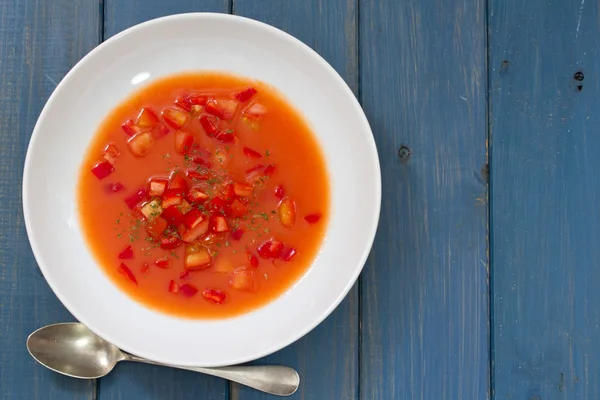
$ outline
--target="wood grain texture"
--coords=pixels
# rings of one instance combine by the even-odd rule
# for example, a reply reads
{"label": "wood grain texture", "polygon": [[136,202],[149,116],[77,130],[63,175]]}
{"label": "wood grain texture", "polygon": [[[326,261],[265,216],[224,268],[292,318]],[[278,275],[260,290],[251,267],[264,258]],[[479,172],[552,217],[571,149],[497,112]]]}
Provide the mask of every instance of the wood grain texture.
{"label": "wood grain texture", "polygon": [[487,216],[487,186],[481,172],[486,163],[485,2],[418,0],[361,0],[360,7],[361,100],[375,135],[382,168],[383,201],[379,228],[373,251],[362,277],[361,294],[361,399],[489,399],[488,278],[486,248]]}
{"label": "wood grain texture", "polygon": [[[124,364],[119,366],[115,372],[99,381],[98,398],[102,400],[114,399],[133,400],[138,399],[142,400],[163,399],[175,400],[184,399],[220,400],[229,398],[229,386],[226,381],[191,372],[153,366],[136,364]],[[174,0],[104,0],[104,40],[125,29],[142,22],[167,15],[190,12],[220,12],[227,13],[230,9],[231,5],[229,0],[188,0],[184,1]]]}
{"label": "wood grain texture", "polygon": [[[302,339],[282,350],[257,362],[262,363],[290,365],[299,371],[301,378],[301,387],[290,399],[326,399],[345,400],[358,398],[358,291],[356,285],[329,318]],[[355,94],[358,89],[357,0],[321,0],[307,1],[285,0],[233,0],[233,10],[235,14],[259,20],[277,27],[293,35],[314,49],[330,63],[346,81]],[[231,399],[244,400],[275,398],[234,384],[231,390]]]}
{"label": "wood grain texture", "polygon": [[[598,205],[600,182],[595,175],[599,165],[600,129],[600,10],[598,1],[494,0],[490,2],[490,54],[489,74],[491,94],[491,228],[493,315],[493,386],[496,399],[560,400],[600,399],[600,347],[600,292],[597,285],[600,280],[600,213]],[[573,79],[578,71],[583,71],[583,80]]]}
{"label": "wood grain texture", "polygon": [[44,104],[56,86],[72,66],[100,41],[99,2],[86,0],[27,1],[11,0],[0,2],[0,134],[0,399],[89,399],[95,396],[95,381],[80,381],[57,375],[36,363],[29,355],[25,346],[27,336],[34,330],[47,324],[73,319],[51,291],[38,268],[28,243],[23,220],[21,190],[23,165],[27,146],[35,123]]}

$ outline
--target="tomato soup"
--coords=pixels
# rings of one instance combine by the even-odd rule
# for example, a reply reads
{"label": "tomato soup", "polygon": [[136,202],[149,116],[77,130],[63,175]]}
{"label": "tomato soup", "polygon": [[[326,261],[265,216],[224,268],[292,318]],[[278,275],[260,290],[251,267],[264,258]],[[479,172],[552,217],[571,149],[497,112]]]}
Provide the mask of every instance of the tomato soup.
{"label": "tomato soup", "polygon": [[78,205],[84,236],[99,264],[118,287],[143,304],[166,313],[193,318],[224,318],[250,311],[271,301],[291,286],[310,266],[323,240],[329,209],[329,186],[324,158],[314,136],[299,114],[273,89],[262,83],[220,73],[190,73],[164,78],[143,88],[113,110],[101,125],[85,155],[78,186]]}

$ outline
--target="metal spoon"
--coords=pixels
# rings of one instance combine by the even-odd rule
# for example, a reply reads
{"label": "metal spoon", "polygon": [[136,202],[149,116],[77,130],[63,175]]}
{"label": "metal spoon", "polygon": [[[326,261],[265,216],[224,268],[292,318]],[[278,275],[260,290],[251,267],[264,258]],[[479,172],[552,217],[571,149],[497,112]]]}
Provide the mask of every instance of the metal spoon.
{"label": "metal spoon", "polygon": [[294,369],[284,366],[237,366],[214,368],[190,367],[162,364],[126,353],[96,335],[81,323],[61,323],[42,327],[31,334],[27,340],[27,348],[33,358],[46,367],[56,372],[72,377],[84,379],[93,379],[102,377],[108,374],[119,361],[132,361],[171,367],[198,372],[230,380],[273,395],[288,396],[294,393],[299,385],[299,375]]}

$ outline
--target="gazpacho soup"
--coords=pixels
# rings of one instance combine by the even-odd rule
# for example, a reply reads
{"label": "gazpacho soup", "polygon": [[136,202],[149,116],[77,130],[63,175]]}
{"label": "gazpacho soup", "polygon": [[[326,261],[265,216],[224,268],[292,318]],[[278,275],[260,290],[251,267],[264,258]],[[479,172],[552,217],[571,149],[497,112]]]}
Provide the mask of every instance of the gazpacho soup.
{"label": "gazpacho soup", "polygon": [[329,189],[325,160],[316,140],[305,121],[274,89],[263,83],[221,73],[188,73],[158,80],[138,91],[112,111],[101,125],[85,155],[78,186],[79,214],[85,238],[100,266],[121,289],[143,304],[166,313],[195,318],[224,318],[250,311],[274,299],[292,285],[310,266],[323,240],[329,209]]}

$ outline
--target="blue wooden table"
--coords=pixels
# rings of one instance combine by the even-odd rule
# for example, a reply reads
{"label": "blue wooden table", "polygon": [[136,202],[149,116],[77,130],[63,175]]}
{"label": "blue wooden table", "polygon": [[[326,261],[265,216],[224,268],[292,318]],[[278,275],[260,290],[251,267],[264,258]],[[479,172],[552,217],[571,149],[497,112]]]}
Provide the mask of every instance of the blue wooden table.
{"label": "blue wooden table", "polygon": [[338,309],[308,336],[257,363],[284,363],[299,369],[303,384],[293,398],[313,400],[376,399],[461,399],[575,400],[600,399],[600,178],[595,175],[600,169],[600,8],[597,0],[46,0],[0,0],[0,399],[265,399],[270,397],[223,381],[186,372],[141,365],[120,365],[109,377],[93,382],[61,377],[36,364],[25,351],[26,336],[41,325],[73,319],[51,292],[35,263],[25,233],[21,203],[22,168],[29,137],[45,101],[70,68],[100,42],[139,22],[174,13],[200,11],[231,13],[261,20],[291,33],[320,53],[344,78],[362,104],[373,129],[382,167],[383,195],[381,221],[372,254],[359,281]]}

